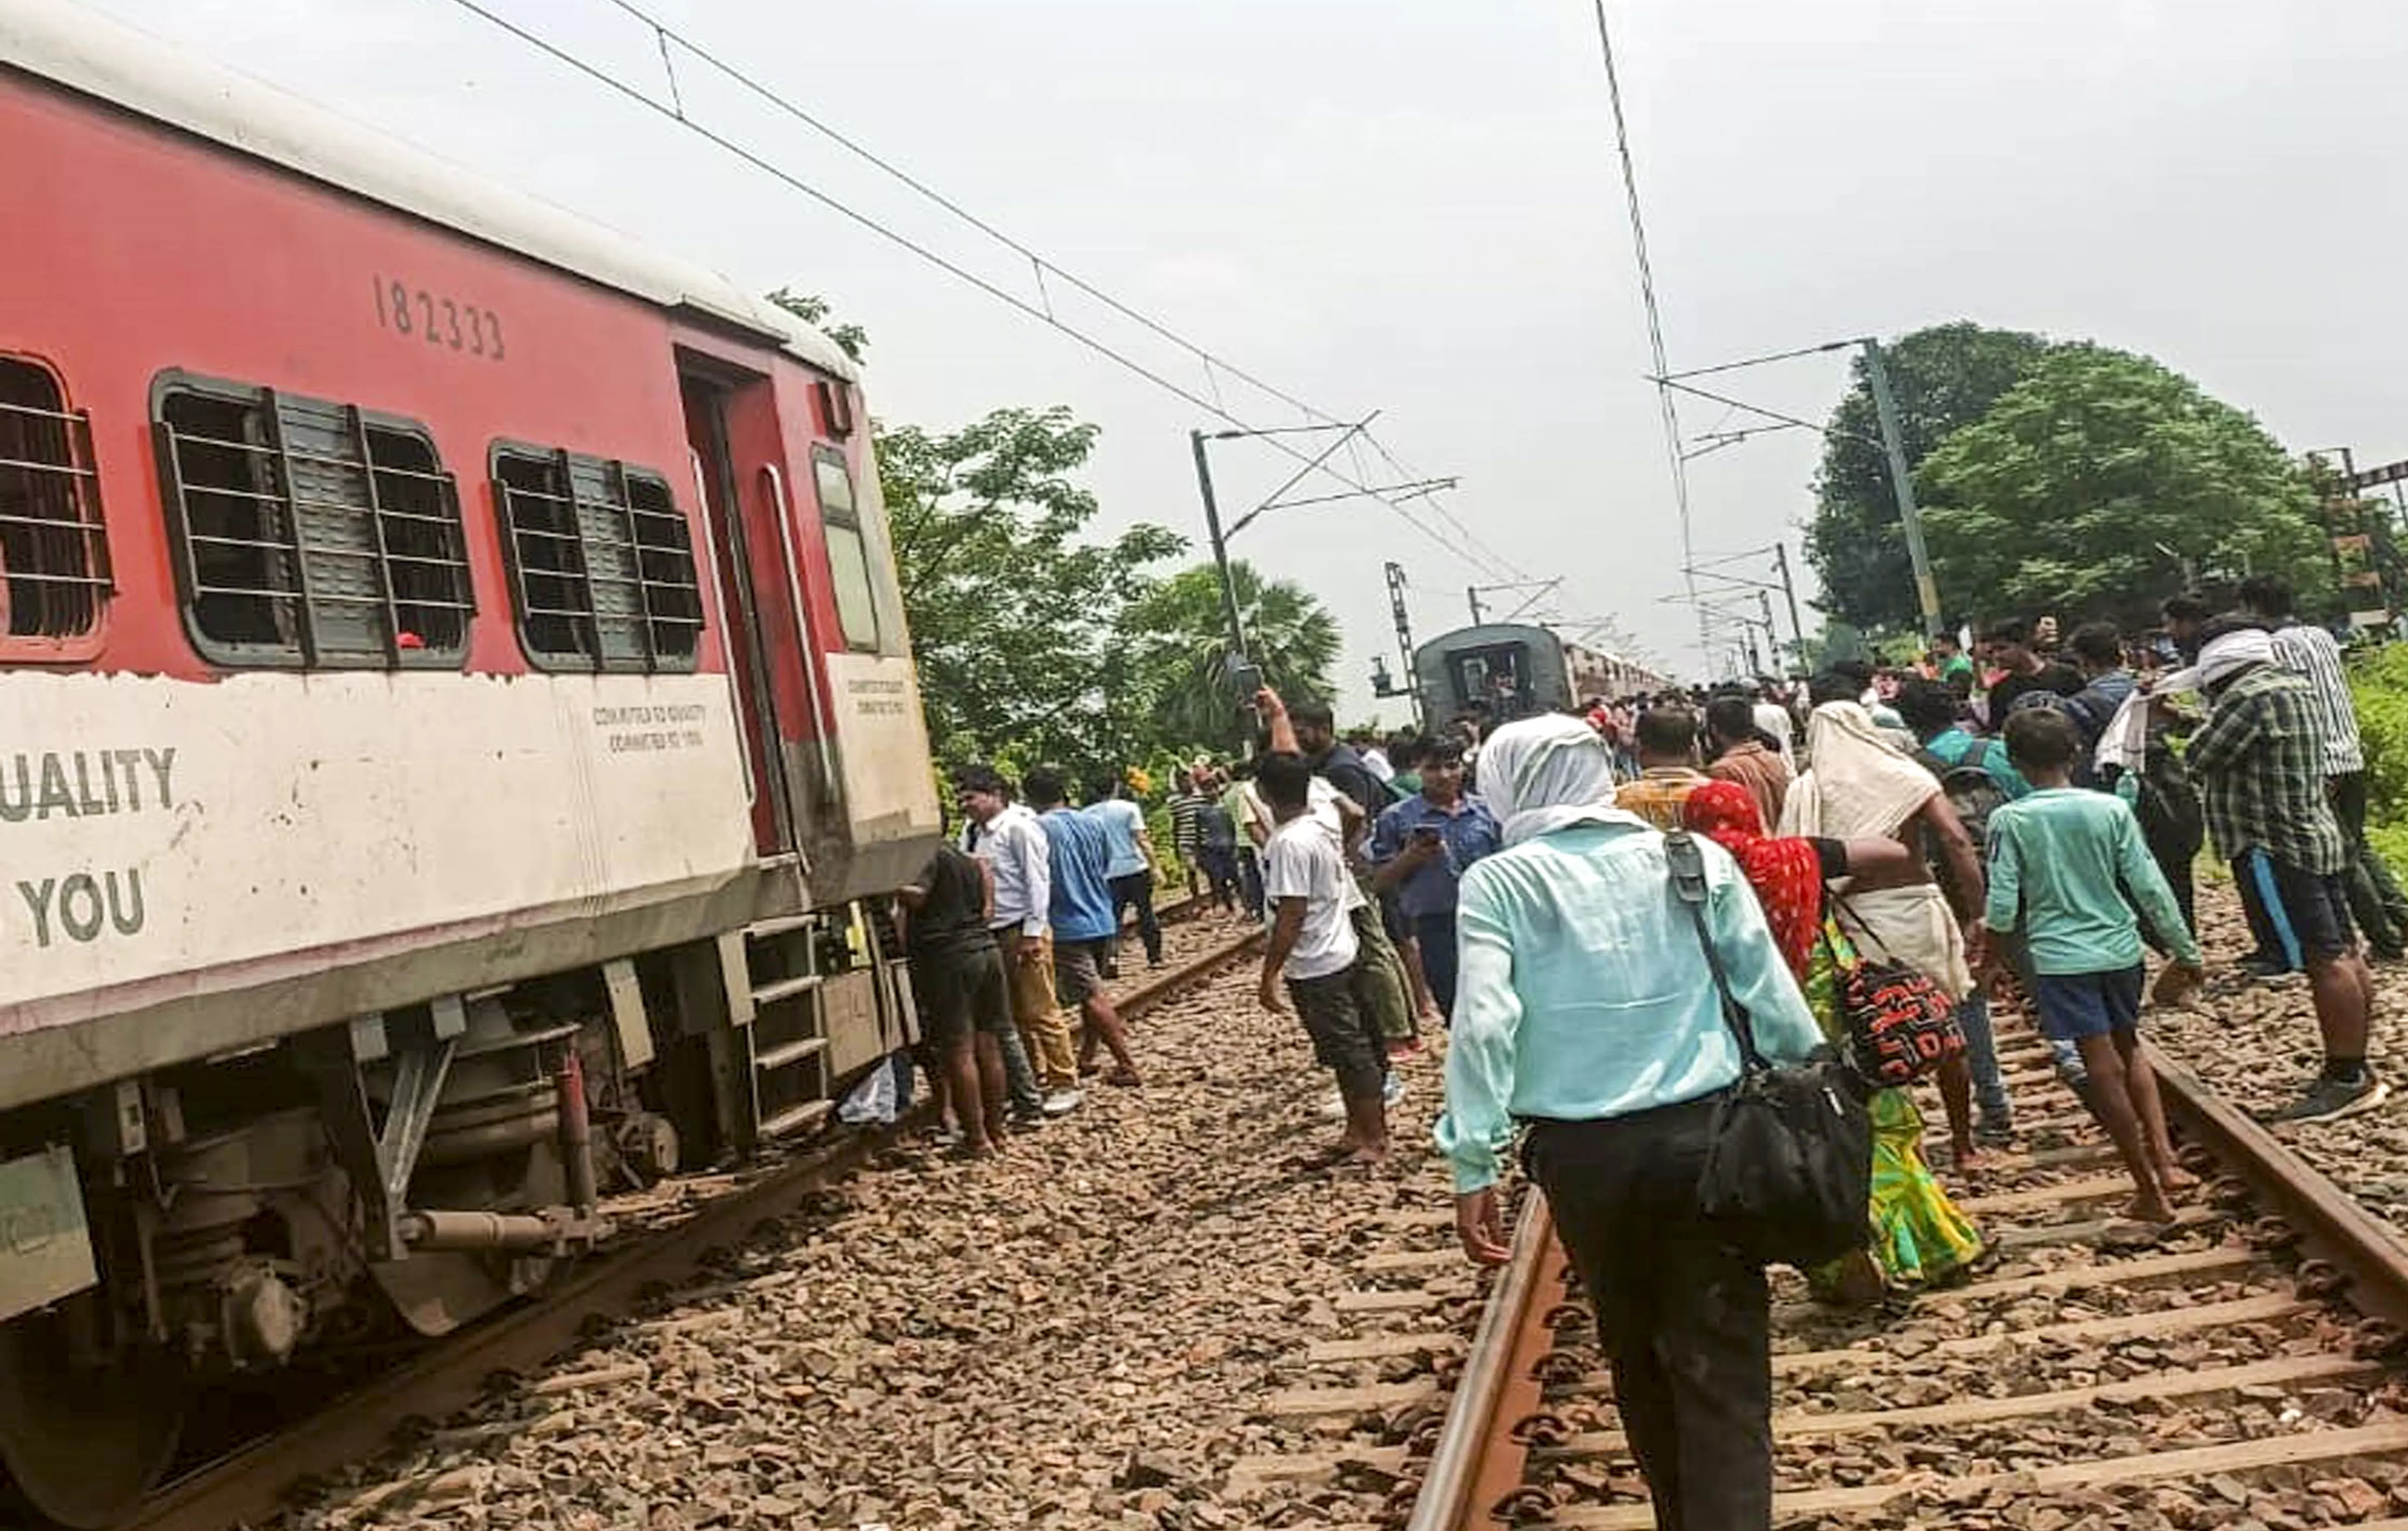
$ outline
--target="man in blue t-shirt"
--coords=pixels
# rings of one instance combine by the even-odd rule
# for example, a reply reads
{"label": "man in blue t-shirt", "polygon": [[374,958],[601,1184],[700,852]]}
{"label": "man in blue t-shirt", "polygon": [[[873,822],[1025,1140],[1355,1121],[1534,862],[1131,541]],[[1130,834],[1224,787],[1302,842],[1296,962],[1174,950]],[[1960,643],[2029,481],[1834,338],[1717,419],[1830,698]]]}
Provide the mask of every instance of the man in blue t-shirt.
{"label": "man in blue t-shirt", "polygon": [[1055,989],[1061,1004],[1079,1006],[1084,1020],[1079,1053],[1082,1072],[1091,1061],[1099,1042],[1111,1051],[1117,1066],[1105,1076],[1108,1083],[1135,1087],[1140,1082],[1121,1018],[1105,990],[1099,962],[1116,925],[1109,874],[1111,853],[1107,834],[1098,821],[1067,806],[1066,773],[1056,767],[1040,766],[1027,773],[1022,791],[1048,838]]}
{"label": "man in blue t-shirt", "polygon": [[1134,904],[1139,933],[1152,968],[1160,968],[1163,959],[1163,936],[1154,903],[1156,871],[1154,853],[1143,810],[1126,796],[1124,773],[1103,771],[1089,776],[1084,814],[1104,828],[1110,855],[1108,874],[1114,927],[1108,940],[1108,957],[1103,971],[1107,978],[1118,977],[1121,912]]}
{"label": "man in blue t-shirt", "polygon": [[1452,1019],[1456,984],[1456,909],[1460,876],[1470,865],[1503,847],[1500,825],[1481,800],[1463,791],[1465,773],[1460,745],[1449,739],[1433,744],[1424,756],[1418,794],[1393,804],[1380,815],[1371,835],[1369,856],[1376,869],[1374,882],[1383,893],[1394,892],[1401,914],[1410,926],[1430,992],[1442,1017]]}

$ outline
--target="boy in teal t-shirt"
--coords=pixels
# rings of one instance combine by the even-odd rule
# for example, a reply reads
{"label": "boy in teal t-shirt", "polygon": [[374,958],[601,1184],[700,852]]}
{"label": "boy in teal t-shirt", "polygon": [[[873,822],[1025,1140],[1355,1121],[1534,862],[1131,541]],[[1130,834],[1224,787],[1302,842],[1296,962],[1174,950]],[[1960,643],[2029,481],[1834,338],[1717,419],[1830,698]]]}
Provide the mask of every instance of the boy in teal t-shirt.
{"label": "boy in teal t-shirt", "polygon": [[2114,795],[2072,787],[2070,776],[2081,744],[2069,718],[2041,708],[2012,714],[2003,734],[2011,762],[2034,787],[2030,795],[1998,808],[1989,818],[1986,928],[2004,934],[2023,924],[2035,976],[2033,997],[2043,1036],[2075,1044],[2089,1074],[2088,1105],[2114,1142],[2137,1186],[2129,1215],[2157,1223],[2172,1220],[2172,1194],[2196,1182],[2175,1163],[2153,1074],[2139,1047],[2138,1027],[2143,989],[2143,941],[2132,905],[2136,903],[2177,958],[2159,982],[2157,999],[2170,1004],[2199,980],[2202,954],[2147,845],[2130,806]]}

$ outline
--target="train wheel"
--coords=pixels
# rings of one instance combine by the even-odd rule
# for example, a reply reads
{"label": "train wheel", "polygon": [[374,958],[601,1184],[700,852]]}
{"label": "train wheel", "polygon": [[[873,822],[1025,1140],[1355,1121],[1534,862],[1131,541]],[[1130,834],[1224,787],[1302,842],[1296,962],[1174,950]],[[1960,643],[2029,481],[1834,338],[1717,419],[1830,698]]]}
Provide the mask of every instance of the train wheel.
{"label": "train wheel", "polygon": [[74,1366],[68,1360],[62,1323],[36,1314],[0,1325],[0,1456],[15,1491],[36,1513],[62,1525],[93,1531],[125,1520],[167,1470],[194,1397],[189,1372],[161,1356],[106,1370]]}

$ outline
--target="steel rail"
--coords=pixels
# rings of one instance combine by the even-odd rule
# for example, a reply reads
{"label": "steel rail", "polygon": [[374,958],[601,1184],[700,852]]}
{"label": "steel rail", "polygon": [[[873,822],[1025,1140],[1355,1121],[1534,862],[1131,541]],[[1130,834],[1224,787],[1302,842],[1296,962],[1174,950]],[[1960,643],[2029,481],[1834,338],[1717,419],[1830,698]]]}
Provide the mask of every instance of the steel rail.
{"label": "steel rail", "polygon": [[2219,1097],[2186,1066],[2170,1058],[2156,1043],[2144,1041],[2147,1057],[2171,1118],[2187,1139],[2204,1148],[2221,1167],[2243,1181],[2262,1209],[2298,1232],[2306,1255],[2327,1261],[2349,1277],[2347,1304],[2369,1316],[2408,1327],[2408,1250],[2397,1235],[2329,1178],[2300,1159],[2272,1133]]}
{"label": "steel rail", "polygon": [[1540,1384],[1530,1368],[1548,1345],[1540,1302],[1557,1246],[1545,1197],[1534,1184],[1526,1188],[1512,1244],[1512,1256],[1489,1295],[1412,1509],[1406,1531],[1454,1531],[1478,1524],[1483,1506],[1511,1490],[1522,1477],[1519,1453],[1509,1450],[1511,1425],[1539,1403]]}
{"label": "steel rail", "polygon": [[[1514,1425],[1541,1403],[1541,1385],[1532,1367],[1552,1340],[1541,1294],[1562,1264],[1542,1195],[1532,1188],[1517,1222],[1512,1257],[1486,1303],[1439,1439],[1428,1461],[1406,1531],[1466,1531],[1484,1524],[1522,1481],[1527,1451],[1513,1438]],[[2204,1150],[2222,1171],[2241,1181],[2260,1209],[2298,1233],[2303,1256],[2327,1262],[2347,1278],[2344,1301],[2360,1313],[2408,1329],[2408,1245],[2324,1175],[2300,1160],[2281,1139],[2214,1093],[2196,1074],[2153,1043],[2143,1043],[2169,1114],[2186,1140]]]}
{"label": "steel rail", "polygon": [[[701,1275],[712,1249],[738,1244],[759,1224],[784,1215],[895,1142],[903,1131],[924,1120],[924,1105],[895,1129],[850,1134],[832,1145],[767,1170],[755,1183],[724,1196],[623,1250],[606,1252],[599,1262],[529,1304],[506,1310],[295,1423],[162,1487],[119,1531],[214,1531],[268,1521],[282,1511],[294,1485],[343,1468],[384,1449],[396,1424],[411,1417],[437,1419],[476,1402],[495,1372],[540,1367],[576,1345],[593,1320],[620,1320],[648,1292]],[[1140,1013],[1174,999],[1259,946],[1263,932],[1252,928],[1117,999],[1123,1014]]]}

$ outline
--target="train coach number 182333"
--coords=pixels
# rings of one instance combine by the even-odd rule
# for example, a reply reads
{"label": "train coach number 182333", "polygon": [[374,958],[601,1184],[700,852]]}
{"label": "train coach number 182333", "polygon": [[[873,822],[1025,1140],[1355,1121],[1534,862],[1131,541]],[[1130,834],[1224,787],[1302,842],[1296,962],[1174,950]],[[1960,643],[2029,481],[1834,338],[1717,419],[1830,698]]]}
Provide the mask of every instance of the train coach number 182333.
{"label": "train coach number 182333", "polygon": [[498,362],[506,359],[507,348],[501,318],[495,311],[379,274],[373,282],[380,325],[397,335]]}

